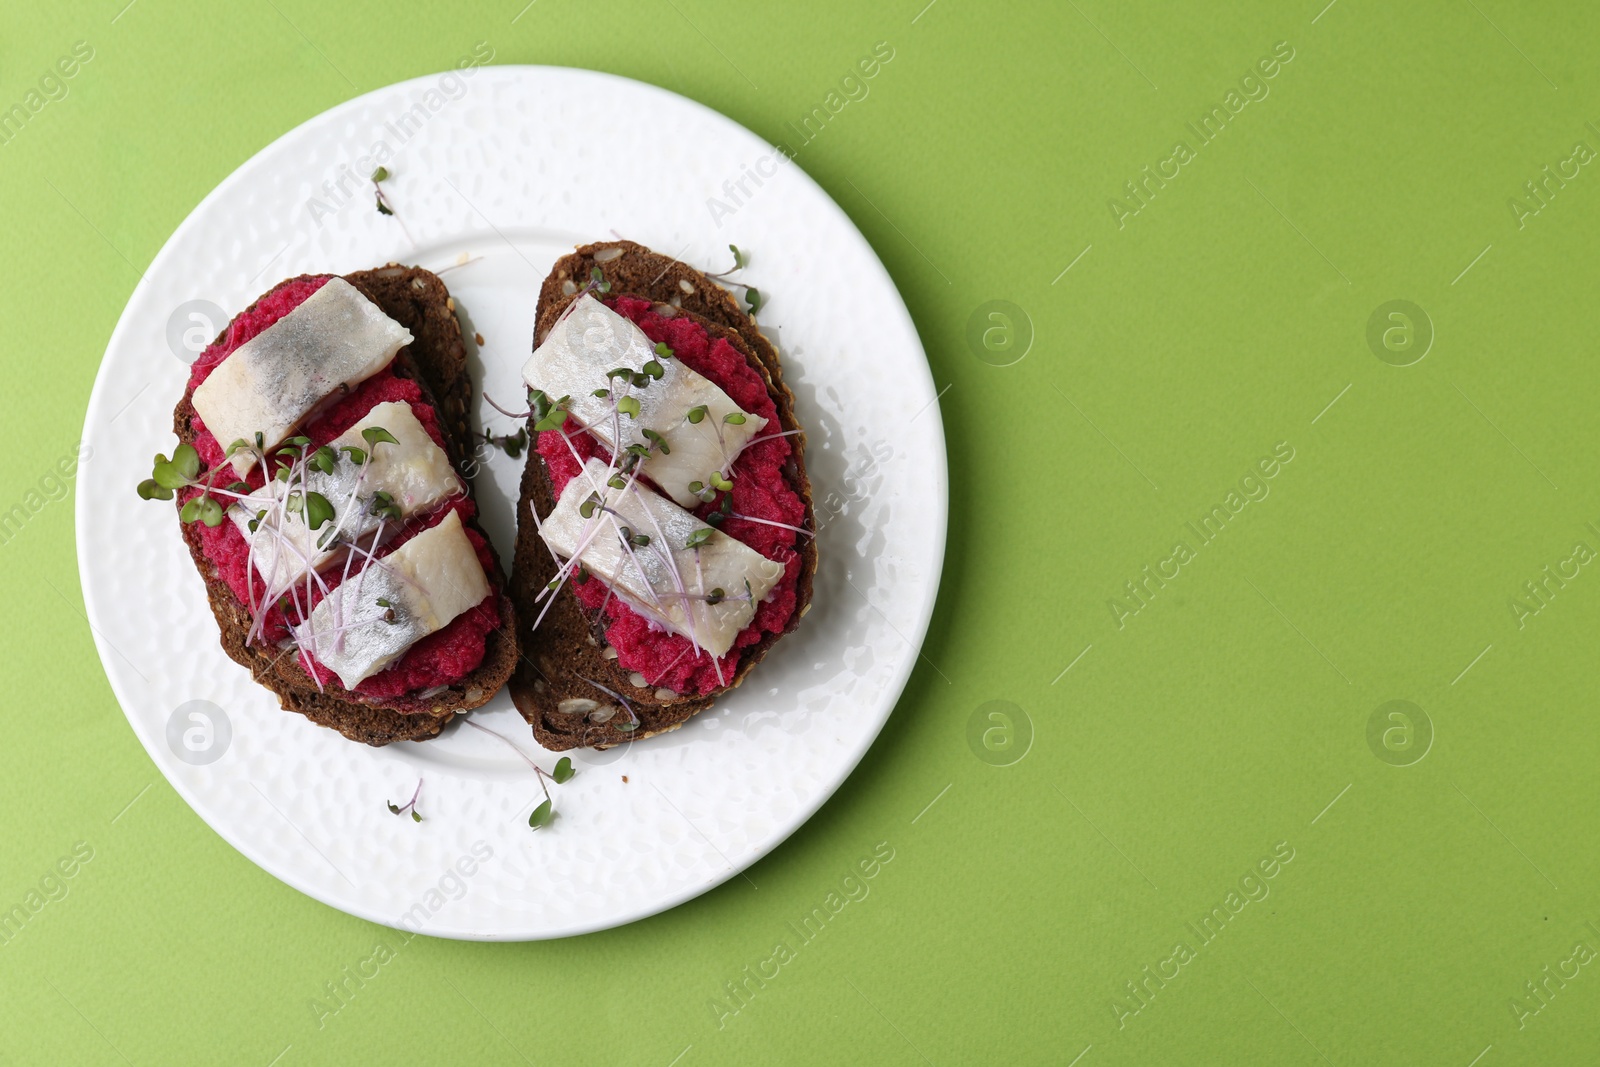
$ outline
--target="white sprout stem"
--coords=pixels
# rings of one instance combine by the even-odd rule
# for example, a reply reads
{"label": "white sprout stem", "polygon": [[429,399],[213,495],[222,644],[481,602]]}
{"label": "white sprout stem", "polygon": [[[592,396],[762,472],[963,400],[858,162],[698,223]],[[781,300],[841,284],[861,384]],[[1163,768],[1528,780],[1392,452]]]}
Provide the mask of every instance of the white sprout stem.
{"label": "white sprout stem", "polygon": [[532,412],[531,410],[519,414],[509,411],[498,404],[485,392],[484,400],[503,415],[515,419],[526,419],[531,416]]}
{"label": "white sprout stem", "polygon": [[734,512],[730,512],[728,518],[787,529],[808,537],[815,536],[811,532],[800,527],[784,523],[763,519]]}
{"label": "white sprout stem", "polygon": [[497,731],[474,722],[467,717],[461,720],[468,726],[494,737],[510,748],[530,766],[535,772],[547,801],[551,799],[548,788],[544,783],[544,779],[548,777],[555,782],[553,775],[545,771],[513,742],[502,734]]}

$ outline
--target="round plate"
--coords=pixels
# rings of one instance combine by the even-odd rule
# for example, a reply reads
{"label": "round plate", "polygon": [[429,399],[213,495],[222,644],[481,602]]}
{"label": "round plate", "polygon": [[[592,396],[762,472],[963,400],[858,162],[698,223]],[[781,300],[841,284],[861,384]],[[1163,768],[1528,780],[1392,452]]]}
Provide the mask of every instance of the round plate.
{"label": "round plate", "polygon": [[[595,72],[543,67],[471,67],[384,88],[338,106],[283,136],[225,179],[176,230],[135,290],[112,337],[88,407],[76,511],[79,562],[86,608],[108,678],[135,732],[166,778],[212,828],[264,870],[316,899],[372,921],[443,937],[517,940],[569,935],[619,925],[676,905],[736,875],[792,833],[836,790],[881,730],[913,667],[935,601],[947,524],[947,475],[940,413],[920,340],[894,285],[862,235],[822,190],[769,145],[723,116],[662,89]],[[575,759],[576,777],[554,790],[556,819],[534,832],[526,820],[543,795],[535,775],[510,744],[456,722],[437,740],[370,749],[286,711],[220,650],[215,623],[169,504],[136,498],[154,452],[172,450],[171,416],[194,356],[225,322],[280,279],[305,272],[346,273],[398,260],[445,272],[466,332],[485,338],[472,363],[479,388],[478,424],[500,431],[516,428],[480,399],[519,400],[539,284],[555,260],[578,243],[622,235],[708,270],[727,270],[734,242],[751,257],[740,278],[763,292],[762,327],[778,345],[807,437],[821,560],[811,612],[740,688],[672,734]],[[520,461],[495,452],[475,481],[484,523],[503,561],[510,561]],[[471,716],[548,769],[554,766],[503,693]],[[381,162],[394,217],[378,214],[368,174]],[[420,824],[387,809],[409,799],[421,778]]]}

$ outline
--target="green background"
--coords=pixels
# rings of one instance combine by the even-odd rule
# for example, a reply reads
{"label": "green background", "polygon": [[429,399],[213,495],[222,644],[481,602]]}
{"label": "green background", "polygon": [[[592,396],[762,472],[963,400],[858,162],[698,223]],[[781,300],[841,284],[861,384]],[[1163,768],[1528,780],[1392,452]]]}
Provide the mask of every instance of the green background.
{"label": "green background", "polygon": [[[1138,1063],[1581,1063],[1600,1042],[1600,933],[1595,655],[1600,585],[1574,544],[1597,547],[1594,292],[1600,175],[1591,164],[1535,202],[1522,187],[1599,139],[1593,5],[1482,0],[1251,2],[1137,13],[1104,0],[1007,6],[960,1],[768,6],[710,0],[348,5],[279,0],[205,8],[159,0],[7,6],[0,41],[0,107],[19,100],[80,39],[95,58],[0,151],[3,508],[21,501],[74,445],[101,353],[141,269],[212,186],[279,134],[357,93],[444,68],[485,40],[499,62],[572,65],[620,73],[683,93],[778,141],[882,40],[896,56],[798,157],[883,256],[923,334],[949,436],[952,514],[947,569],[924,655],[889,726],[852,778],[803,830],[741,878],[663,916],[555,944],[483,945],[416,939],[322,1026],[307,1002],[392,934],[299,895],[236,855],[161,780],[111,697],[80,609],[70,500],[48,501],[0,551],[6,584],[0,904],[17,903],[79,841],[94,857],[0,954],[0,1060],[35,1063],[627,1062]],[[883,841],[895,856],[814,942],[720,1027],[712,1002]],[[1187,129],[1281,41],[1294,58],[1203,148]],[[1294,455],[1209,545],[1187,530],[1282,441]],[[1287,862],[1207,945],[1189,929],[1277,847]],[[1196,155],[1121,226],[1108,202],[1181,139]],[[1396,298],[1419,304],[1435,335],[1423,359],[1396,319],[1395,354],[1368,344],[1368,318]],[[1136,615],[1124,588],[1182,541],[1194,554]],[[1182,941],[1194,955],[1141,1002],[1125,991]],[[968,343],[974,311],[998,298],[1021,308],[987,336],[997,352]],[[1578,572],[1534,601],[1523,588],[1549,565]],[[1412,701],[1410,719],[1368,724],[1388,700]]]}

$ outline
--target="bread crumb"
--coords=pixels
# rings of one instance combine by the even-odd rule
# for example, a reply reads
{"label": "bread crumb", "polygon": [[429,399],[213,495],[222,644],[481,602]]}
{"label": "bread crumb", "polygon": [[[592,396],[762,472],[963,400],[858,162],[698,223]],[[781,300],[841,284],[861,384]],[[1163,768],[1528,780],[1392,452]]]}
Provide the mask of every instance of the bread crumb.
{"label": "bread crumb", "polygon": [[485,344],[485,340],[481,332],[475,332],[474,337],[476,344],[481,347]]}
{"label": "bread crumb", "polygon": [[628,776],[622,774],[621,778],[622,782],[626,784],[629,780]]}

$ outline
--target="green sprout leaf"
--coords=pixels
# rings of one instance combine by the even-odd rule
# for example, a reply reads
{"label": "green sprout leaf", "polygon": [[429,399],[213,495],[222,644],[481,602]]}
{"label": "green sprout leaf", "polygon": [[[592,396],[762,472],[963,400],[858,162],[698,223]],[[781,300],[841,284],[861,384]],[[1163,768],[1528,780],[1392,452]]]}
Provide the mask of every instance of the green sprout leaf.
{"label": "green sprout leaf", "polygon": [[763,306],[764,299],[759,290],[753,287],[746,288],[745,298],[748,308],[748,312],[753,315]]}
{"label": "green sprout leaf", "polygon": [[378,517],[398,521],[403,517],[400,506],[394,502],[392,495],[383,491],[373,493],[369,514]]}
{"label": "green sprout leaf", "polygon": [[611,395],[611,391],[607,388],[601,388],[593,391],[592,395],[598,398],[605,399],[609,399]]}
{"label": "green sprout leaf", "polygon": [[595,265],[591,272],[591,283],[595,289],[602,293],[609,293],[611,286],[609,282],[605,280],[603,273],[599,267]]}
{"label": "green sprout leaf", "polygon": [[196,521],[200,516],[200,497],[196,497],[184,503],[179,512],[180,522],[187,524]]}
{"label": "green sprout leaf", "polygon": [[653,430],[647,428],[642,430],[642,434],[656,446],[660,450],[662,454],[670,454],[671,449],[661,434]]}
{"label": "green sprout leaf", "polygon": [[638,399],[634,397],[623,397],[617,401],[617,408],[619,413],[627,415],[631,418],[638,418],[640,411],[640,407]]}
{"label": "green sprout leaf", "polygon": [[699,405],[689,410],[686,415],[687,420],[692,424],[698,424],[703,421],[707,414],[707,407],[704,405]]}
{"label": "green sprout leaf", "polygon": [[628,483],[620,473],[609,478],[607,483],[610,487],[618,489],[626,489]]}
{"label": "green sprout leaf", "polygon": [[387,216],[391,216],[395,213],[385,202],[380,193],[375,199],[376,209],[379,214]]}
{"label": "green sprout leaf", "polygon": [[536,830],[548,824],[553,816],[553,805],[551,799],[547,799],[534,809],[528,820],[528,825]]}
{"label": "green sprout leaf", "polygon": [[237,453],[241,451],[246,451],[250,449],[250,443],[244,439],[237,439],[229,445],[224,454],[225,458],[230,458]]}
{"label": "green sprout leaf", "polygon": [[606,372],[606,379],[616,378],[631,379],[635,372],[631,368],[625,367],[617,367]]}
{"label": "green sprout leaf", "polygon": [[713,471],[710,477],[710,482],[713,487],[722,491],[731,491],[733,486],[731,481],[723,477],[722,472],[718,471]]}
{"label": "green sprout leaf", "polygon": [[398,445],[398,440],[388,431],[381,427],[374,426],[362,429],[362,436],[369,446],[374,448],[378,443],[390,443]]}
{"label": "green sprout leaf", "polygon": [[641,370],[651,378],[659,380],[664,376],[664,367],[659,361],[652,359],[644,364]]}
{"label": "green sprout leaf", "polygon": [[320,530],[323,524],[333,517],[333,506],[322,493],[306,493],[306,525],[315,530]]}
{"label": "green sprout leaf", "polygon": [[689,483],[688,488],[690,493],[698,496],[704,491],[705,487],[703,482],[697,480]]}
{"label": "green sprout leaf", "polygon": [[400,813],[400,808],[392,802],[386,802],[389,811],[393,814],[398,816]]}
{"label": "green sprout leaf", "polygon": [[572,778],[575,774],[570,757],[563,757],[557,762],[552,776],[557,784],[563,784]]}
{"label": "green sprout leaf", "polygon": [[591,494],[591,496],[580,504],[579,509],[581,517],[587,519],[593,516],[597,508],[601,506],[601,501],[597,494]]}
{"label": "green sprout leaf", "polygon": [[199,471],[200,463],[198,454],[192,445],[185,443],[179,445],[174,453],[172,463],[186,479],[193,479]]}
{"label": "green sprout leaf", "polygon": [[654,347],[654,351],[656,355],[664,359],[672,358],[674,354],[674,350],[664,342],[657,342]]}
{"label": "green sprout leaf", "polygon": [[558,430],[567,420],[568,412],[562,408],[554,408],[536,422],[534,427],[536,431]]}
{"label": "green sprout leaf", "polygon": [[376,183],[388,180],[390,173],[385,167],[379,166],[371,173],[371,180]]}
{"label": "green sprout leaf", "polygon": [[174,491],[159,484],[154,478],[141,481],[137,487],[138,495],[143,499],[148,500],[152,499],[171,500],[174,496]]}
{"label": "green sprout leaf", "polygon": [[358,465],[364,464],[366,460],[367,454],[364,450],[354,446],[342,446],[341,451],[348,455],[351,461]]}
{"label": "green sprout leaf", "polygon": [[199,515],[201,521],[208,527],[214,528],[220,525],[223,520],[225,512],[219,501],[208,495],[204,495],[199,499],[201,503]]}
{"label": "green sprout leaf", "polygon": [[738,425],[742,425],[746,423],[747,419],[745,415],[739,412],[729,412],[723,418],[724,424]]}
{"label": "green sprout leaf", "polygon": [[423,818],[418,811],[413,808],[411,812],[411,816],[414,822],[419,823],[423,821]]}
{"label": "green sprout leaf", "polygon": [[736,245],[730,244],[728,247],[734,258],[734,270],[738,270],[742,269],[747,265],[748,261],[747,257]]}
{"label": "green sprout leaf", "polygon": [[648,535],[642,534],[638,534],[630,537],[629,539],[632,544],[637,547],[647,547],[650,543],[651,539]]}
{"label": "green sprout leaf", "polygon": [[715,530],[710,527],[705,527],[693,531],[686,540],[686,547],[691,549],[696,548],[710,540]]}
{"label": "green sprout leaf", "polygon": [[324,445],[316,450],[312,455],[309,461],[309,465],[325,474],[332,474],[338,455],[331,447]]}

